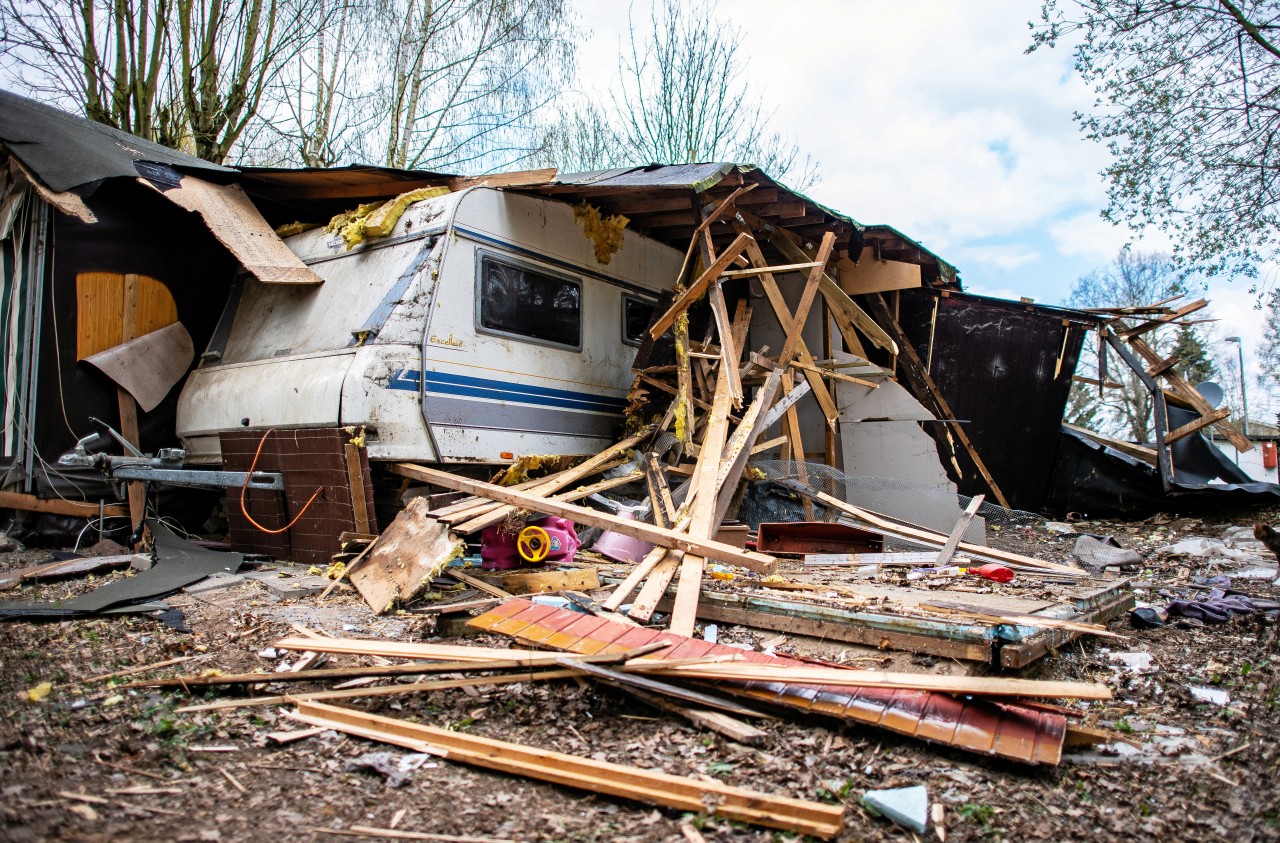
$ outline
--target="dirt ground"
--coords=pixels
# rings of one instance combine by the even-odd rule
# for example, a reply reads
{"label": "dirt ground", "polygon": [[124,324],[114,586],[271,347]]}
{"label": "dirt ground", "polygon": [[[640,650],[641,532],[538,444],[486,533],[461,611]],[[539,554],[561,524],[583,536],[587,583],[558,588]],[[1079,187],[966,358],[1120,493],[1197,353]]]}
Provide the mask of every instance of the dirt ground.
{"label": "dirt ground", "polygon": [[[413,771],[407,784],[391,788],[377,772],[348,769],[348,760],[372,752],[409,753],[331,732],[279,747],[265,737],[274,730],[301,727],[270,706],[186,714],[174,710],[194,701],[187,693],[119,687],[137,677],[274,668],[292,656],[266,652],[295,622],[335,635],[435,640],[435,619],[410,615],[376,618],[352,593],[282,602],[254,581],[226,591],[169,598],[186,613],[191,633],[176,632],[146,617],[0,625],[0,840],[342,841],[358,838],[328,831],[361,825],[472,838],[569,841],[782,840],[792,835],[630,803],[434,760]],[[858,802],[865,790],[923,784],[944,809],[947,841],[1173,840],[1280,841],[1280,654],[1276,624],[1254,614],[1217,627],[1132,630],[1123,616],[1110,625],[1130,640],[1078,640],[1034,667],[1032,677],[1109,682],[1116,699],[1087,708],[1090,718],[1121,733],[1126,740],[1099,750],[1075,750],[1056,768],[1031,768],[942,748],[871,728],[790,714],[759,725],[769,733],[764,745],[750,748],[699,730],[604,686],[566,682],[452,690],[350,703],[374,712],[605,760],[720,781],[770,793],[845,804],[846,829],[839,840],[936,840],[936,827],[918,836],[868,812]],[[1184,535],[1219,536],[1226,525],[1278,519],[1273,511],[1197,521],[1161,519],[1129,524],[1093,522],[1077,530],[1111,534],[1144,556],[1137,598],[1161,605],[1160,593],[1206,571],[1184,558],[1162,558],[1152,550]],[[991,543],[1057,560],[1072,544],[1041,527],[994,536]],[[46,600],[83,592],[103,579],[24,586],[4,596]],[[179,657],[189,660],[159,671],[110,680],[85,680]],[[1132,673],[1111,657],[1119,651],[1147,652],[1153,661],[1147,672]],[[22,551],[0,556],[5,571],[45,560],[47,551]],[[1278,597],[1269,580],[1236,580],[1232,586],[1252,595]],[[722,639],[759,643],[778,634],[721,628]],[[1225,690],[1231,699],[1220,707],[1193,697],[1192,686]],[[506,639],[468,637],[454,642],[502,647]],[[49,696],[33,702],[26,693],[48,681]],[[328,667],[361,663],[356,657],[333,656]]]}

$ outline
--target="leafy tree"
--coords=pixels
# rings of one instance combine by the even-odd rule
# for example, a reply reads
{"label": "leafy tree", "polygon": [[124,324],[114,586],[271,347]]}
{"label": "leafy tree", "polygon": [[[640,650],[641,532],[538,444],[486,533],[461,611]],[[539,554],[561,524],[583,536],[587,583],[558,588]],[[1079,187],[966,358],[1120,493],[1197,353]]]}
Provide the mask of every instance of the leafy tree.
{"label": "leafy tree", "polygon": [[1277,223],[1280,111],[1280,5],[1271,0],[1045,0],[1030,49],[1073,42],[1075,67],[1098,95],[1092,110],[1076,117],[1086,137],[1105,144],[1115,160],[1105,171],[1110,199],[1104,217],[1129,224],[1136,232],[1152,224],[1171,235],[1174,259],[1182,266],[1196,266],[1207,274],[1226,272],[1254,275],[1256,263],[1280,257]]}
{"label": "leafy tree", "polygon": [[1185,324],[1178,327],[1176,331],[1172,353],[1178,360],[1176,367],[1179,373],[1189,382],[1194,385],[1211,380],[1217,375],[1217,367],[1203,339],[1195,326]]}
{"label": "leafy tree", "polygon": [[790,177],[792,184],[803,191],[818,180],[820,166],[782,135],[769,129],[771,114],[761,108],[761,96],[748,81],[741,29],[719,18],[714,0],[663,0],[654,5],[646,24],[629,18],[629,38],[619,57],[619,74],[602,103],[585,102],[550,128],[541,158],[565,170],[586,170],[640,163],[686,163],[720,161],[754,163],[776,178]]}
{"label": "leafy tree", "polygon": [[1269,296],[1264,308],[1265,316],[1263,343],[1259,351],[1259,359],[1261,371],[1258,377],[1258,384],[1265,389],[1272,390],[1280,387],[1280,291],[1273,290]]}
{"label": "leafy tree", "polygon": [[[1082,276],[1073,288],[1067,302],[1071,306],[1079,308],[1120,308],[1150,305],[1186,293],[1189,280],[1165,254],[1135,252],[1126,248],[1121,250],[1109,265]],[[1091,428],[1106,434],[1126,436],[1136,442],[1148,442],[1152,437],[1153,398],[1136,375],[1108,349],[1106,380],[1118,384],[1120,388],[1103,388],[1078,382],[1073,385],[1067,412],[1067,422]],[[1183,353],[1177,370],[1190,380],[1208,379],[1214,370],[1204,343],[1192,326],[1181,326],[1174,330],[1163,328],[1151,332],[1143,338],[1163,357]],[[1099,374],[1097,342],[1086,344],[1078,369],[1082,377],[1097,379]]]}

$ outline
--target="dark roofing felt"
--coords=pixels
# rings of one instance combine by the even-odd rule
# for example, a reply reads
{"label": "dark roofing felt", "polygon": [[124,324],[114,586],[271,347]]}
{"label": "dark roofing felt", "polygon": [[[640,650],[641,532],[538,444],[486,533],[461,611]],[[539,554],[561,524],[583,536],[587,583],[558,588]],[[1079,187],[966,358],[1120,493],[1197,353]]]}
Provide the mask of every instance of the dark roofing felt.
{"label": "dark roofing felt", "polygon": [[49,188],[58,192],[81,188],[81,192],[88,192],[104,179],[115,177],[136,178],[139,174],[136,162],[147,162],[187,169],[233,174],[233,170],[157,144],[4,90],[0,90],[0,142]]}

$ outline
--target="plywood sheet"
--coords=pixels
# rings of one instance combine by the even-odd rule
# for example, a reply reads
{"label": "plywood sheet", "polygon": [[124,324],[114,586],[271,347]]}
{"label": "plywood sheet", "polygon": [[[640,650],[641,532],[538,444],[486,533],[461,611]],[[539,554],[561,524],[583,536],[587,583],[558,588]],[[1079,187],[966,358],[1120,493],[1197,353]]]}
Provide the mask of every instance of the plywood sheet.
{"label": "plywood sheet", "polygon": [[[83,360],[119,345],[125,340],[124,329],[125,274],[121,273],[87,272],[76,275],[77,303],[77,360]],[[137,308],[135,337],[139,337],[176,323],[178,319],[176,303],[166,285],[150,276],[137,275]]]}
{"label": "plywood sheet", "polygon": [[847,256],[841,258],[838,263],[839,287],[849,295],[855,295],[921,287],[921,266],[898,261],[876,259],[873,247],[864,247],[856,263]]}

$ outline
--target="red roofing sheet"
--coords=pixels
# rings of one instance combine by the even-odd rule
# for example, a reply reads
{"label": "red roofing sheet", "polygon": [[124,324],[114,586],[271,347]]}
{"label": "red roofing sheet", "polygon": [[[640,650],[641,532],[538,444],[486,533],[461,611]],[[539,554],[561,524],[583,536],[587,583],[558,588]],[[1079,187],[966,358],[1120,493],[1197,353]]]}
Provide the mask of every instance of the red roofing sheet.
{"label": "red roofing sheet", "polygon": [[[720,691],[834,717],[875,725],[899,733],[968,750],[1034,764],[1057,764],[1060,760],[1067,722],[1063,716],[1010,703],[917,690],[798,685],[764,682],[714,682]],[[580,613],[512,599],[469,622],[479,628],[508,635],[524,642],[582,654],[620,652],[656,641],[670,642],[674,647],[660,654],[664,659],[723,655],[745,655],[750,662],[798,666],[804,661],[757,653],[677,635],[668,631],[630,626]]]}

